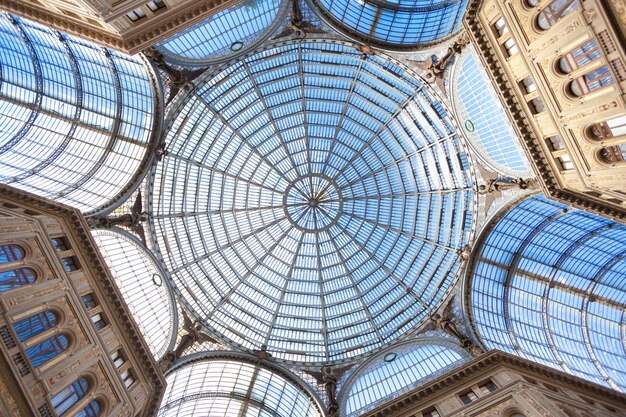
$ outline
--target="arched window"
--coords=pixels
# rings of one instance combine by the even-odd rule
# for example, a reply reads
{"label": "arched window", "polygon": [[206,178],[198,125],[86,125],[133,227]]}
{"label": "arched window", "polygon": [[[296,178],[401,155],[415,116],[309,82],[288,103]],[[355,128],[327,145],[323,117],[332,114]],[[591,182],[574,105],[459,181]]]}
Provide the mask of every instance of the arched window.
{"label": "arched window", "polygon": [[54,335],[47,339],[27,349],[26,350],[26,354],[32,366],[37,367],[57,356],[68,348],[69,344],[67,337],[61,333],[57,335]]}
{"label": "arched window", "polygon": [[20,245],[12,244],[4,244],[0,246],[0,264],[5,263],[16,261],[24,258],[24,249]]}
{"label": "arched window", "polygon": [[596,123],[591,126],[589,130],[589,134],[596,140],[603,140],[617,136],[626,135],[626,115],[623,115],[600,123]]}
{"label": "arched window", "polygon": [[538,26],[542,29],[547,30],[572,11],[578,6],[578,0],[553,0],[539,15],[537,20]]}
{"label": "arched window", "polygon": [[618,162],[622,162],[626,160],[626,144],[620,144],[618,145],[605,147],[601,149],[601,155],[603,159],[607,162],[613,163]]}
{"label": "arched window", "polygon": [[96,400],[92,400],[91,402],[84,407],[81,411],[77,413],[74,417],[97,417],[100,413],[102,407],[101,406],[100,402]]}
{"label": "arched window", "polygon": [[19,340],[23,342],[45,331],[54,327],[58,323],[58,318],[56,314],[49,310],[33,315],[17,322],[13,326]]}
{"label": "arched window", "polygon": [[[81,377],[57,394],[50,400],[57,416],[61,416],[82,398],[86,395],[89,389],[89,383],[87,379],[83,377]],[[82,415],[87,416],[96,415],[98,414],[81,414],[87,407],[84,408],[78,415]]]}
{"label": "arched window", "polygon": [[570,90],[575,96],[580,97],[600,88],[614,83],[615,81],[607,65],[605,65],[582,76],[573,81],[570,85]]}
{"label": "arched window", "polygon": [[26,285],[34,283],[37,277],[36,273],[33,269],[26,267],[5,271],[0,271],[0,293],[3,292]]}
{"label": "arched window", "polygon": [[590,63],[598,59],[602,56],[602,52],[596,40],[592,39],[563,56],[559,61],[559,68],[565,73],[569,73]]}

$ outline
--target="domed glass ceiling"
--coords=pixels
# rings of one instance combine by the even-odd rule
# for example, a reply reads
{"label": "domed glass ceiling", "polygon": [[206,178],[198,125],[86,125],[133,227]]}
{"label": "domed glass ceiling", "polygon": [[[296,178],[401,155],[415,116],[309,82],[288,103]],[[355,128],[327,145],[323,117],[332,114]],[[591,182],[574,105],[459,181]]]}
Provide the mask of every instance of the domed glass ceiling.
{"label": "domed glass ceiling", "polygon": [[307,41],[277,45],[245,58],[209,76],[181,102],[168,127],[168,154],[155,169],[151,202],[159,246],[183,301],[210,330],[246,349],[258,349],[265,344],[274,358],[301,363],[319,363],[345,360],[383,346],[423,322],[449,291],[460,267],[459,251],[469,241],[474,201],[469,172],[459,139],[447,113],[427,86],[388,57],[365,56],[346,44]]}
{"label": "domed glass ceiling", "polygon": [[318,7],[320,14],[334,24],[342,28],[342,32],[346,32],[361,41],[378,46],[395,49],[410,46],[424,45],[438,41],[454,33],[461,27],[468,0],[351,0],[312,0]]}

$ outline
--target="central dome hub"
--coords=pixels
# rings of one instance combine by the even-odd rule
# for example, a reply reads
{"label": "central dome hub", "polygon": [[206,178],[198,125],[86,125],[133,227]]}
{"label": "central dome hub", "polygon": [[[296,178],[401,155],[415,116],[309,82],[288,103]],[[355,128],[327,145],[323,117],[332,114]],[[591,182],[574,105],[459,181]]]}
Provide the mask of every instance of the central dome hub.
{"label": "central dome hub", "polygon": [[335,181],[326,175],[318,174],[311,174],[299,177],[289,184],[284,194],[283,201],[285,213],[290,222],[301,231],[310,232],[318,232],[326,229],[336,223],[342,212],[343,206],[341,192]]}

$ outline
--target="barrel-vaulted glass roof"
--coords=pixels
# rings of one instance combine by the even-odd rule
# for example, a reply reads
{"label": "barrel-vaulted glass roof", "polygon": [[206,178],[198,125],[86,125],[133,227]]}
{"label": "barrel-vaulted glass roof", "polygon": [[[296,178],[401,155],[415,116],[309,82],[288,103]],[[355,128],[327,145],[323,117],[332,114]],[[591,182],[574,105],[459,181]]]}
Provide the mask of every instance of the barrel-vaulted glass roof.
{"label": "barrel-vaulted glass roof", "polygon": [[107,265],[110,269],[116,283],[152,353],[156,359],[161,358],[171,346],[173,337],[177,333],[176,310],[173,297],[165,282],[165,276],[143,246],[135,239],[115,230],[96,229],[92,233],[94,238]]}
{"label": "barrel-vaulted glass roof", "polygon": [[488,348],[506,351],[622,391],[626,391],[626,342],[623,331],[626,302],[626,227],[603,218],[580,211],[572,210],[541,196],[528,199],[511,209],[491,230],[480,248],[469,284],[471,292],[469,303],[473,326],[481,340]]}
{"label": "barrel-vaulted glass roof", "polygon": [[341,391],[340,410],[341,417],[357,417],[391,399],[409,391],[474,358],[453,341],[442,338],[419,338],[388,349],[374,356],[358,368],[342,387]]}
{"label": "barrel-vaulted glass roof", "polygon": [[177,367],[166,376],[167,386],[157,417],[202,416],[278,417],[324,417],[319,400],[306,390],[303,382],[297,380],[295,376],[263,367],[259,364],[232,358],[208,358],[203,360],[191,361]]}
{"label": "barrel-vaulted glass roof", "polygon": [[464,14],[469,0],[315,0],[311,1],[317,5],[319,13],[332,24],[360,41],[377,46],[392,49],[416,46],[424,46],[441,40],[451,35],[461,28]]}
{"label": "barrel-vaulted glass roof", "polygon": [[305,363],[339,362],[381,347],[423,322],[449,291],[460,267],[459,252],[468,241],[473,221],[474,197],[467,159],[449,115],[428,86],[391,59],[380,54],[364,56],[350,45],[315,40],[273,45],[208,76],[179,105],[168,127],[168,154],[154,171],[151,202],[158,244],[184,302],[211,331],[246,349],[258,349],[264,344],[276,359]]}
{"label": "barrel-vaulted glass roof", "polygon": [[245,0],[219,12],[196,24],[171,36],[155,46],[168,60],[186,66],[204,66],[208,63],[229,58],[233,55],[243,53],[249,50],[269,36],[273,30],[282,23],[281,19],[286,13],[289,0]]}
{"label": "barrel-vaulted glass roof", "polygon": [[157,118],[153,85],[148,68],[138,57],[130,57],[2,12],[0,16],[0,182],[76,207],[85,212],[97,211],[118,198],[133,179],[146,156],[148,145],[152,138],[153,120]]}
{"label": "barrel-vaulted glass roof", "polygon": [[473,47],[469,46],[463,52],[454,75],[455,102],[458,117],[479,158],[485,159],[488,164],[493,166],[506,174],[516,177],[528,177],[531,173],[529,165],[519,140],[499,99]]}

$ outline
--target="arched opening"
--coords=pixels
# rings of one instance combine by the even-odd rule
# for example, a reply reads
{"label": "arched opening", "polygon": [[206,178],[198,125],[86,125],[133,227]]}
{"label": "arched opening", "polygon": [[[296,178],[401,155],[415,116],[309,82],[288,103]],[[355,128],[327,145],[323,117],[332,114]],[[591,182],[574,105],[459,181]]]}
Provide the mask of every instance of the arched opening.
{"label": "arched opening", "polygon": [[23,342],[29,340],[29,339],[54,327],[58,322],[58,317],[54,312],[47,310],[21,320],[13,324],[12,326],[17,335],[18,339]]}
{"label": "arched opening", "polygon": [[35,270],[31,268],[27,267],[23,267],[16,269],[5,271],[0,272],[0,293],[8,291],[22,286],[31,284],[35,282],[37,278],[37,274]]}
{"label": "arched opening", "polygon": [[32,367],[37,367],[56,357],[69,348],[69,338],[64,334],[56,334],[41,342],[33,346],[26,349],[26,355],[30,362]]}
{"label": "arched opening", "polygon": [[537,23],[540,29],[546,30],[555,25],[560,20],[574,10],[578,5],[578,0],[554,0],[549,4],[548,4],[544,10],[540,12],[537,18]]}
{"label": "arched opening", "polygon": [[559,69],[566,74],[570,73],[602,57],[602,52],[596,40],[592,39],[568,53],[559,59]]}
{"label": "arched opening", "polygon": [[22,246],[15,244],[2,244],[0,247],[0,264],[17,261],[23,259],[25,254],[24,248]]}

